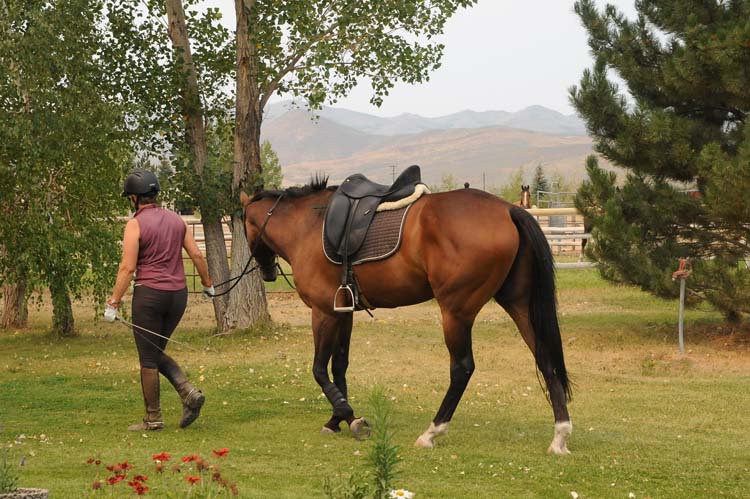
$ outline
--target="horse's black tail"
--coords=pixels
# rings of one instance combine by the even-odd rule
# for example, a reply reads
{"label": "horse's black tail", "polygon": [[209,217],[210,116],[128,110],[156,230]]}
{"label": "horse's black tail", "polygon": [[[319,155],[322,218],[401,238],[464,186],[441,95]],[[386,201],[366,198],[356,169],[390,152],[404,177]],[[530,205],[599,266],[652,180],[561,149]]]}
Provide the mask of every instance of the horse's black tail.
{"label": "horse's black tail", "polygon": [[535,336],[535,356],[538,367],[543,374],[551,367],[553,375],[557,377],[568,400],[571,396],[571,389],[565,364],[556,306],[556,292],[554,263],[549,244],[537,221],[524,209],[514,206],[510,210],[511,218],[517,227],[522,240],[519,255],[525,244],[530,244],[533,263],[529,317]]}

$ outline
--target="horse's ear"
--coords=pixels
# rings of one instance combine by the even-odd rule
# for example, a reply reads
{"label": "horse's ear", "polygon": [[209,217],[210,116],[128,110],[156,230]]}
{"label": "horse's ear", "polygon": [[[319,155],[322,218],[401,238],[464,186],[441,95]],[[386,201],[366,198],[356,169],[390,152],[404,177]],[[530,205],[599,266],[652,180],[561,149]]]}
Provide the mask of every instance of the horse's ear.
{"label": "horse's ear", "polygon": [[240,194],[240,200],[243,207],[247,206],[247,205],[250,201],[250,197],[243,191],[241,191]]}

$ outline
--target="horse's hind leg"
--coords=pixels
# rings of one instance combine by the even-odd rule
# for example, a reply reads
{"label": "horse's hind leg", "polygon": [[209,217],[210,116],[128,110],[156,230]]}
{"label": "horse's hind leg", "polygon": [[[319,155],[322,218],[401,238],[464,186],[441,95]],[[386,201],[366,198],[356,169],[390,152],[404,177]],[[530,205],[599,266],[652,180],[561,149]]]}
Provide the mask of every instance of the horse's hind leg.
{"label": "horse's hind leg", "polygon": [[441,306],[445,341],[450,354],[450,385],[439,409],[429,428],[415,442],[416,447],[433,448],[435,438],[445,433],[455,411],[466,388],[475,368],[472,349],[471,331],[475,314],[468,318],[462,318]]}
{"label": "horse's hind leg", "polygon": [[[537,364],[545,380],[553,410],[555,421],[555,432],[553,440],[548,449],[549,454],[569,454],[567,447],[567,439],[572,431],[572,426],[567,407],[567,398],[562,386],[546,356],[541,356],[541,359],[537,358]],[[535,356],[535,336],[528,312],[528,303],[524,301],[518,301],[511,303],[498,300],[500,304],[508,313],[514,321],[531,352]]]}
{"label": "horse's hind leg", "polygon": [[314,378],[333,407],[333,415],[322,431],[335,431],[332,426],[338,427],[338,423],[346,421],[357,439],[367,434],[367,422],[362,418],[355,418],[353,408],[348,404],[346,384],[342,375],[337,384],[331,381],[328,372],[328,365],[335,353],[338,357],[336,364],[337,373],[345,372],[348,361],[348,340],[345,352],[346,356],[345,363],[340,348],[337,352],[341,330],[347,331],[346,335],[350,335],[352,319],[351,314],[327,314],[314,308],[312,313],[315,348],[315,352],[312,369]]}

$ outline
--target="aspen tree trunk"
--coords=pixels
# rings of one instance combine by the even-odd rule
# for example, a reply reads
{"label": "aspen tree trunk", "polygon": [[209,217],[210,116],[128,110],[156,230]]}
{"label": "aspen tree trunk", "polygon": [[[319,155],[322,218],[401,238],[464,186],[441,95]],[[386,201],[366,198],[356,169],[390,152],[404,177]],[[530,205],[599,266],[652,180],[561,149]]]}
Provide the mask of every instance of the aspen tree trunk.
{"label": "aspen tree trunk", "polygon": [[[207,159],[207,149],[203,107],[201,101],[196,69],[193,62],[182,0],[165,0],[169,26],[168,33],[173,46],[181,59],[185,77],[182,89],[182,100],[183,112],[186,122],[186,140],[191,149],[194,169],[197,176],[202,179]],[[203,206],[207,203],[203,201],[199,205],[206,244],[206,258],[210,274],[215,283],[224,282],[229,278],[229,270],[226,247],[220,213],[212,206]],[[216,324],[219,329],[223,328],[228,302],[228,295],[215,297],[213,302]]]}
{"label": "aspen tree trunk", "polygon": [[75,335],[74,323],[74,319],[69,291],[63,280],[59,280],[52,278],[50,284],[50,290],[53,307],[53,313],[52,328],[53,332],[63,337],[70,337]]}
{"label": "aspen tree trunk", "polygon": [[18,282],[10,284],[4,284],[2,292],[4,301],[2,317],[0,319],[0,328],[7,329],[16,328],[25,328],[28,324],[28,313],[26,297],[26,290],[27,288],[26,281],[23,279]]}
{"label": "aspen tree trunk", "polygon": [[[256,47],[249,28],[253,8],[255,4],[254,0],[235,0],[237,20],[237,72],[236,95],[236,122],[234,142],[234,154],[235,164],[233,173],[232,194],[238,198],[241,190],[248,189],[250,193],[257,188],[251,183],[260,176],[260,131],[262,119],[260,104]],[[270,321],[264,287],[259,271],[254,271],[250,275],[243,277],[231,293],[224,329],[245,328]],[[233,216],[232,275],[239,275],[249,258],[249,249],[245,241],[243,221],[241,217]]]}

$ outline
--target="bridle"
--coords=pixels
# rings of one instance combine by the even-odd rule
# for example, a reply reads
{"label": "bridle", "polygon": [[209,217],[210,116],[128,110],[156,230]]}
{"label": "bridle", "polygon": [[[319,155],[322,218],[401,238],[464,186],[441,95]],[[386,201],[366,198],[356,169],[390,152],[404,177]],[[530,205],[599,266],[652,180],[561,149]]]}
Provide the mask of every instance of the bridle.
{"label": "bridle", "polygon": [[[218,287],[233,283],[226,291],[215,294],[214,298],[228,294],[239,282],[242,277],[249,274],[260,267],[259,262],[250,269],[250,265],[254,257],[266,228],[274,211],[286,194],[282,193],[269,210],[251,250],[248,260],[241,273],[235,277],[231,277],[227,280],[213,286]],[[242,226],[247,242],[247,233],[245,227],[245,206],[243,210],[242,218],[243,222]],[[280,270],[280,266],[277,260],[276,265]],[[282,270],[282,274],[286,278]]]}

